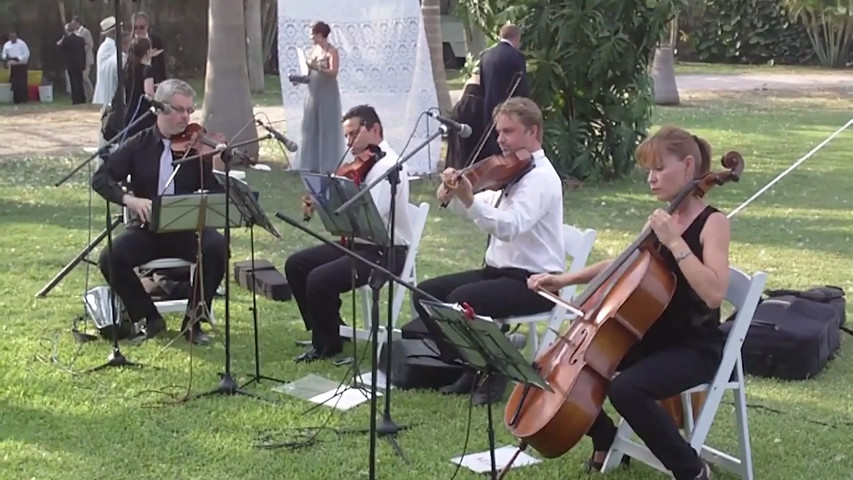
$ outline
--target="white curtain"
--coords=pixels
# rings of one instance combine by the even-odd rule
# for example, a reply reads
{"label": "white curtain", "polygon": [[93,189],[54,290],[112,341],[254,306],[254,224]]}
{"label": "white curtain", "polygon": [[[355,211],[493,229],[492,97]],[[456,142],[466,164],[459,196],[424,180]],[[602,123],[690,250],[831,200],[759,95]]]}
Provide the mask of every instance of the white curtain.
{"label": "white curtain", "polygon": [[[398,154],[406,156],[437,130],[438,124],[421,113],[438,106],[419,0],[376,0],[369,2],[354,2],[350,0],[278,0],[278,53],[283,102],[287,124],[287,136],[299,142],[304,99],[307,92],[306,85],[293,86],[287,79],[288,75],[300,73],[297,50],[301,47],[307,54],[311,47],[310,28],[315,21],[322,21],[330,25],[332,30],[329,41],[339,49],[340,69],[338,77],[343,112],[356,105],[369,104],[375,108],[383,124],[386,139]],[[414,155],[406,164],[411,175],[435,172],[441,147],[439,136]]]}

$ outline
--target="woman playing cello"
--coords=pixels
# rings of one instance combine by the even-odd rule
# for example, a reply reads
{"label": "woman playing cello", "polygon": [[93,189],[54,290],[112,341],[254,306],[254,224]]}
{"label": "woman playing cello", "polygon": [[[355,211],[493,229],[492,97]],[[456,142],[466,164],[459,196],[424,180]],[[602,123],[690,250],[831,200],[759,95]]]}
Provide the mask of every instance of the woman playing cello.
{"label": "woman playing cello", "polygon": [[[675,292],[668,306],[639,342],[630,349],[618,367],[619,373],[609,385],[608,396],[613,406],[676,479],[710,479],[710,469],[682,437],[672,419],[657,402],[712,379],[721,360],[724,336],[718,328],[720,317],[719,308],[726,294],[728,283],[730,228],[728,218],[697,195],[691,195],[670,215],[658,208],[649,218],[648,224],[660,242],[659,252],[676,277]],[[648,182],[653,195],[663,202],[670,202],[692,180],[710,172],[711,149],[706,141],[678,127],[665,127],[637,147],[638,163],[648,171]],[[556,291],[567,285],[588,283],[612,262],[607,259],[575,273],[539,274],[528,278],[529,288]],[[616,428],[612,420],[602,411],[587,432],[592,439],[594,452],[588,463],[589,470],[599,470],[616,435]]]}

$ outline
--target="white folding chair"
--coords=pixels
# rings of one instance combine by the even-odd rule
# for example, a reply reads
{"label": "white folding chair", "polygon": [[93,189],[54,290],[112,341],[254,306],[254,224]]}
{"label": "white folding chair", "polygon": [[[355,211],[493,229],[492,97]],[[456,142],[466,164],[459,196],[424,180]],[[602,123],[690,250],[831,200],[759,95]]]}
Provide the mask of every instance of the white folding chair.
{"label": "white folding chair", "polygon": [[[684,423],[683,428],[685,437],[702,458],[709,462],[738,475],[745,480],[753,480],[754,476],[748,427],[744,377],[741,354],[741,348],[766,282],[766,274],[759,271],[750,277],[734,267],[730,268],[729,283],[726,299],[738,310],[724,348],[722,361],[711,383],[698,386],[681,393]],[[710,447],[705,443],[725,390],[732,390],[734,395],[735,414],[739,438],[739,458]],[[663,472],[670,473],[645,446],[633,440],[634,432],[623,418],[619,424],[615,441],[608,453],[602,468],[605,472],[617,467],[625,454]],[[691,393],[706,391],[706,398],[695,421],[692,409]]]}
{"label": "white folding chair", "polygon": [[[538,314],[505,318],[497,321],[508,325],[515,324],[529,324],[528,342],[530,346],[531,361],[535,359],[540,350],[545,348],[556,339],[556,335],[565,320],[574,317],[567,314],[566,308],[556,305],[552,310]],[[597,235],[596,231],[592,229],[581,230],[571,225],[563,225],[563,232],[564,249],[567,256],[571,258],[569,272],[576,272],[585,267]],[[577,286],[573,285],[561,289],[560,297],[568,302],[574,297]],[[537,322],[547,322],[547,327],[540,342],[537,332]]]}
{"label": "white folding chair", "polygon": [[[194,277],[195,263],[179,258],[159,258],[136,267],[136,271],[141,271],[157,269],[164,269],[189,267],[189,279],[191,283]],[[185,313],[189,300],[187,299],[175,299],[171,300],[154,301],[154,304],[160,314],[176,313]],[[210,317],[209,322],[212,327],[215,323],[212,305],[209,305]],[[126,207],[123,208],[124,223],[128,225],[129,219],[129,215]]]}
{"label": "white folding chair", "polygon": [[[429,203],[424,202],[417,206],[409,204],[409,216],[412,224],[413,236],[412,243],[408,247],[406,257],[400,278],[408,283],[417,286],[416,260],[420,242],[425,228],[430,207]],[[341,326],[339,330],[341,336],[366,340],[370,339],[371,309],[372,290],[366,285],[359,288],[362,304],[362,329],[355,326]],[[398,320],[407,291],[405,287],[395,285],[392,301],[392,325],[394,329],[392,333],[392,341],[401,338],[401,332],[396,328]],[[379,347],[381,348],[387,340],[387,334],[385,325],[379,325]],[[413,304],[410,311],[414,312]]]}

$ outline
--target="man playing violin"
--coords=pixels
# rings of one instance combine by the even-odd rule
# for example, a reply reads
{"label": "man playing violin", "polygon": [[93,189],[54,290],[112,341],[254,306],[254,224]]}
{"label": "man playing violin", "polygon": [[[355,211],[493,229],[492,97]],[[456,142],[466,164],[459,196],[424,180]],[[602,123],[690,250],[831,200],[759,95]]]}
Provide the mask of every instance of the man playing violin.
{"label": "man playing violin", "polygon": [[[721,361],[724,335],[719,329],[720,307],[728,291],[730,226],[727,217],[696,195],[691,195],[670,215],[660,209],[654,210],[647,223],[661,243],[659,251],[676,277],[675,293],[667,308],[642,339],[630,349],[619,366],[620,373],[610,383],[608,395],[613,406],[677,480],[701,480],[710,478],[710,470],[680,434],[673,420],[657,402],[712,379]],[[653,195],[663,202],[671,202],[690,181],[709,172],[711,151],[708,143],[680,128],[664,127],[637,148],[638,163],[648,170],[648,182]],[[587,284],[613,260],[605,260],[575,273],[534,275],[528,279],[529,288],[556,291],[567,285]],[[588,469],[599,471],[616,434],[616,426],[603,411],[587,433],[592,438],[594,450]]]}
{"label": "man playing violin", "polygon": [[[528,152],[532,157],[532,168],[501,192],[485,191],[474,195],[470,180],[453,169],[446,169],[442,174],[442,183],[437,192],[437,197],[488,234],[488,244],[483,268],[429,279],[419,284],[419,288],[443,301],[469,304],[477,314],[498,318],[539,313],[550,310],[553,306],[548,300],[527,289],[526,280],[531,274],[563,271],[565,264],[562,232],[563,224],[563,201],[561,180],[542,148],[543,116],[537,105],[527,98],[517,97],[506,100],[495,108],[498,143],[505,157]],[[507,379],[497,376],[491,376],[474,394],[474,404],[494,403],[500,399],[507,385]],[[440,348],[458,355],[454,348],[446,343],[439,327],[431,320],[419,302],[423,298],[415,294],[415,303],[420,319]],[[474,370],[468,370],[453,384],[441,389],[446,393],[470,393],[477,378]]]}
{"label": "man playing violin", "polygon": [[[343,349],[343,342],[338,329],[343,323],[339,312],[341,304],[340,295],[353,289],[367,284],[371,271],[370,267],[352,259],[330,245],[322,244],[293,253],[285,262],[285,274],[307,330],[312,332],[311,346],[294,360],[298,362],[309,362],[338,355]],[[354,159],[335,170],[340,174],[348,176],[357,183],[367,185],[379,178],[397,163],[398,156],[384,138],[382,123],[373,107],[360,104],[346,112],[342,118],[343,134]],[[384,180],[371,189],[371,197],[387,228],[390,224],[391,201],[395,202],[394,236],[395,240],[394,266],[388,270],[399,274],[405,261],[406,248],[414,239],[408,211],[409,193],[408,173],[404,164],[401,168],[396,198],[392,199],[390,182]],[[373,262],[383,262],[384,248],[355,237],[352,247],[354,252]],[[361,176],[364,169],[349,168],[358,163],[375,161],[365,175]],[[355,272],[354,286],[352,276],[354,268]]]}
{"label": "man playing violin", "polygon": [[[174,170],[170,139],[184,132],[193,113],[194,91],[186,82],[178,79],[169,79],[159,84],[154,99],[170,106],[169,113],[157,112],[156,124],[132,136],[108,156],[93,176],[92,186],[105,200],[125,206],[132,216],[125,232],[114,239],[111,251],[106,248],[100,254],[99,267],[110,286],[123,301],[131,321],[136,322],[146,318],[146,337],[153,338],[166,328],[166,324],[134,271],[135,267],[158,258],[173,257],[195,262],[199,243],[195,232],[180,232],[158,233],[149,229],[152,213],[152,200],[162,195],[189,194],[202,189],[214,192],[224,191],[213,176],[211,161],[196,160],[181,164],[172,182],[168,181]],[[226,269],[227,251],[224,237],[214,229],[204,228],[201,233],[202,265],[195,269],[194,286],[203,285],[202,296],[208,309]],[[199,294],[194,292],[181,328],[187,340],[200,344],[207,344],[209,340],[198,322],[192,322]],[[125,192],[120,183],[129,176],[130,192]]]}

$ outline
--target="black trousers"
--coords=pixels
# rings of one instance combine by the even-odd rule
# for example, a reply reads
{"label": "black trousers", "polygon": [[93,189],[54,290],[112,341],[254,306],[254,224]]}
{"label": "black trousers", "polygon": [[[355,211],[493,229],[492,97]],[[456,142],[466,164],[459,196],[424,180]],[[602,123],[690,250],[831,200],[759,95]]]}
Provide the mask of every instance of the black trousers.
{"label": "black trousers", "polygon": [[[285,262],[285,275],[307,330],[312,331],[312,345],[318,352],[329,351],[340,351],[342,344],[338,327],[344,323],[340,315],[341,300],[340,295],[353,289],[353,285],[357,288],[367,284],[373,270],[369,266],[351,258],[333,246],[323,244],[299,251],[291,255]],[[366,259],[384,266],[385,262],[382,247],[360,244],[355,244],[353,251]],[[405,247],[396,247],[394,254],[394,268],[387,269],[396,274],[402,271],[407,251]],[[355,272],[355,279],[353,283],[353,268]]]}
{"label": "black trousers", "polygon": [[[131,227],[113,240],[111,255],[107,247],[102,250],[99,260],[100,270],[113,290],[122,300],[132,321],[160,316],[151,298],[145,291],[137,275],[134,271],[135,267],[158,258],[173,257],[195,262],[198,248],[198,241],[195,232],[156,233],[137,227]],[[203,229],[201,239],[202,259],[201,268],[196,268],[193,283],[193,292],[188,308],[193,309],[198,303],[198,286],[203,283],[203,298],[209,308],[219,285],[226,271],[227,248],[224,236],[215,229]]]}
{"label": "black trousers", "polygon": [[[644,344],[636,344],[618,367],[620,372],[609,385],[608,396],[613,407],[628,423],[649,449],[678,480],[687,479],[691,480],[700,473],[702,465],[697,454],[684,439],[670,416],[657,402],[681,393],[683,391],[711,380],[718,369],[721,358],[710,351],[687,347],[671,347],[647,354],[642,351]],[[602,411],[588,432],[596,451],[607,451],[615,440],[616,428],[612,420]]]}
{"label": "black trousers", "polygon": [[83,81],[83,70],[75,69],[67,69],[71,92],[72,104],[74,105],[86,103],[86,96]]}
{"label": "black trousers", "polygon": [[28,102],[28,74],[27,76],[28,67],[26,64],[10,65],[10,82],[13,95],[13,102],[16,104]]}
{"label": "black trousers", "polygon": [[[531,273],[520,269],[506,268],[502,269],[486,266],[485,268],[451,274],[426,280],[418,285],[419,289],[446,303],[467,303],[478,315],[502,318],[539,313],[551,310],[555,305],[528,288],[526,282]],[[431,320],[419,301],[426,298],[420,294],[415,294],[415,308],[433,340],[441,351],[443,359],[448,362],[460,359],[459,351],[449,343],[437,324]]]}

